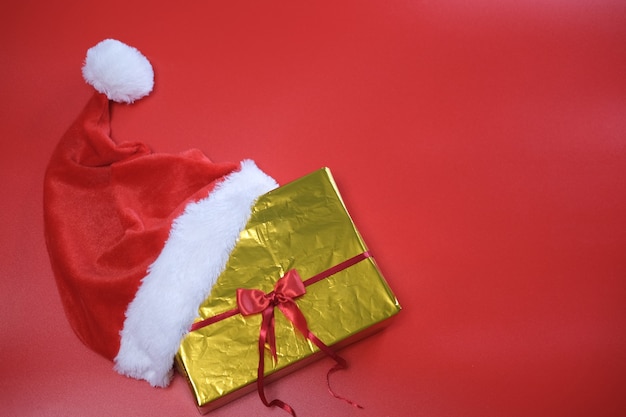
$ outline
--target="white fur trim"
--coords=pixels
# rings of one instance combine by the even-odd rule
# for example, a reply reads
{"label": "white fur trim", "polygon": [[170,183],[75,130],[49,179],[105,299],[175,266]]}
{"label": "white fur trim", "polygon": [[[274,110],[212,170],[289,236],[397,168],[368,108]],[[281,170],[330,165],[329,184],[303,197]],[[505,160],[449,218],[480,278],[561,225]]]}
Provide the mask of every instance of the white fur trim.
{"label": "white fur trim", "polygon": [[223,270],[233,248],[251,213],[251,208],[258,197],[277,186],[276,182],[260,170],[251,160],[242,161],[240,170],[229,175],[203,200],[188,205],[183,213],[174,222],[168,239],[161,253],[151,266],[134,299],[128,306],[124,327],[121,333],[121,346],[115,361],[115,368],[119,373],[139,379],[144,379],[154,386],[165,386],[169,384],[174,357],[184,336],[197,316],[199,306],[209,294],[214,283]]}
{"label": "white fur trim", "polygon": [[91,85],[99,92],[107,95],[110,100],[121,102],[130,103],[147,95],[151,92],[154,84],[154,75],[152,66],[144,55],[135,48],[113,39],[106,39],[88,50],[82,71],[85,81]]}

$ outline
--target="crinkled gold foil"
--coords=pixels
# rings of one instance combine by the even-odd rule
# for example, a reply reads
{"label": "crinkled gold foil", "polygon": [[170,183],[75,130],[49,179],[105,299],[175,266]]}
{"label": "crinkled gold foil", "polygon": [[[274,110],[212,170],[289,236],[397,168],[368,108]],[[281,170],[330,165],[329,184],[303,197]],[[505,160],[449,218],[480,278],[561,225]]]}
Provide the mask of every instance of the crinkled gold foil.
{"label": "crinkled gold foil", "polygon": [[[272,290],[275,283],[286,271],[295,268],[304,280],[367,250],[345,207],[329,170],[324,168],[265,194],[257,200],[246,228],[241,233],[224,271],[213,288],[210,297],[199,307],[199,320],[236,308],[236,288],[256,288],[268,292]],[[176,359],[179,369],[187,376],[200,411],[208,411],[255,388],[258,362],[258,341],[261,315],[245,317],[237,315],[189,333],[182,342]],[[396,314],[400,309],[400,305],[380,273],[373,259],[369,258],[307,288],[306,294],[296,300],[308,323],[310,330],[329,346],[345,341],[371,327]],[[278,361],[274,365],[267,351],[265,364],[266,376],[292,366],[316,353],[318,349],[295,330],[277,309],[275,326]]]}

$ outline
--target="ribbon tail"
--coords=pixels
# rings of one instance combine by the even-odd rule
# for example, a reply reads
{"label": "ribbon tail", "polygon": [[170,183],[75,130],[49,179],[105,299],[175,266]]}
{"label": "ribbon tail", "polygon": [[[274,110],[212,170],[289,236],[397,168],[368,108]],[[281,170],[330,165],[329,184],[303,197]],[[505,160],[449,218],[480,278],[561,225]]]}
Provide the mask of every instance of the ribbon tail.
{"label": "ribbon tail", "polygon": [[363,406],[353,401],[346,397],[340,395],[335,392],[331,386],[330,379],[330,375],[335,372],[339,370],[348,368],[343,364],[337,364],[331,368],[327,373],[326,380],[327,378],[327,389],[330,394],[334,397],[343,401],[357,408],[361,409],[365,408]]}
{"label": "ribbon tail", "polygon": [[276,358],[275,338],[273,329],[274,321],[273,307],[263,310],[262,317],[262,321],[258,344],[259,356],[259,362],[257,370],[257,388],[258,394],[263,404],[267,407],[278,407],[291,414],[291,416],[296,417],[296,414],[294,409],[286,403],[278,399],[268,401],[264,392],[264,368],[265,346],[266,342],[270,344],[270,349],[274,358]]}
{"label": "ribbon tail", "polygon": [[325,344],[309,330],[305,336],[317,346],[322,351],[333,359],[336,363],[327,373],[326,380],[327,378],[327,387],[328,391],[332,396],[345,402],[359,409],[363,409],[364,407],[357,403],[347,398],[336,393],[333,389],[330,382],[330,375],[339,370],[347,368],[347,361]]}
{"label": "ribbon tail", "polygon": [[327,372],[327,387],[330,394],[336,398],[344,401],[357,408],[363,408],[362,406],[349,399],[338,394],[332,389],[330,382],[330,375],[338,370],[347,368],[347,363],[345,359],[340,356],[333,350],[325,344],[314,334],[309,330],[306,319],[295,302],[291,301],[279,305],[279,308],[283,313],[305,337],[316,345],[320,350],[333,359],[337,363]]}
{"label": "ribbon tail", "polygon": [[270,323],[267,334],[267,344],[269,348],[273,361],[274,366],[276,365],[278,360],[277,355],[276,341],[275,332],[275,318],[273,313],[270,319]]}

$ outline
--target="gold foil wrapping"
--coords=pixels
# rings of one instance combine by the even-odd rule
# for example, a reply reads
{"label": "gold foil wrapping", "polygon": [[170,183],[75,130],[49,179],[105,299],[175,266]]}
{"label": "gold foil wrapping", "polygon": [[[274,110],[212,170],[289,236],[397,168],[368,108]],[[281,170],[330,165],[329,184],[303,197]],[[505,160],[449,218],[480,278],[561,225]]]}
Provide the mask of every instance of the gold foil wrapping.
{"label": "gold foil wrapping", "polygon": [[[255,288],[268,292],[272,290],[275,283],[287,270],[296,269],[304,280],[368,250],[345,208],[329,169],[324,168],[265,194],[257,200],[246,228],[241,233],[224,271],[213,288],[211,294],[199,308],[199,320],[236,308],[236,288]],[[182,342],[176,360],[178,368],[188,379],[198,406],[205,413],[254,389],[259,358],[258,341],[261,315],[244,317],[238,314],[189,333]],[[329,346],[341,346],[367,334],[380,323],[399,312],[400,305],[380,273],[373,259],[369,258],[308,287],[306,294],[296,300],[308,323],[310,330]],[[319,352],[317,348],[296,331],[277,309],[275,326],[278,361],[274,364],[266,349],[265,374],[271,377],[295,369]]]}

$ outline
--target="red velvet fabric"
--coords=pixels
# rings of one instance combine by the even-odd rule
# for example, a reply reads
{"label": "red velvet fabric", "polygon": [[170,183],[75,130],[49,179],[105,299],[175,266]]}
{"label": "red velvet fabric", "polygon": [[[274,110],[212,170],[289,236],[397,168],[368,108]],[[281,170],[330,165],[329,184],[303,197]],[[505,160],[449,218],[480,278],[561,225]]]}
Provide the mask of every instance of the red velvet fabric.
{"label": "red velvet fabric", "polygon": [[238,165],[230,163],[214,164],[197,149],[174,155],[154,153],[143,143],[115,143],[110,136],[110,104],[106,96],[96,93],[76,121],[62,138],[52,156],[45,175],[44,204],[45,228],[47,247],[66,314],[75,332],[86,345],[112,360],[117,354],[127,306],[133,298],[149,266],[158,256],[168,236],[171,224],[189,202],[205,197],[222,178],[237,169]]}

